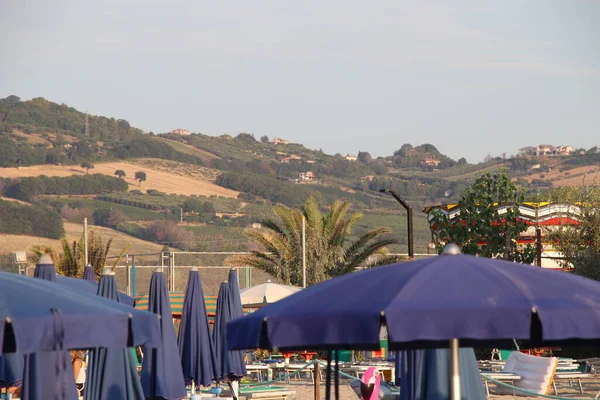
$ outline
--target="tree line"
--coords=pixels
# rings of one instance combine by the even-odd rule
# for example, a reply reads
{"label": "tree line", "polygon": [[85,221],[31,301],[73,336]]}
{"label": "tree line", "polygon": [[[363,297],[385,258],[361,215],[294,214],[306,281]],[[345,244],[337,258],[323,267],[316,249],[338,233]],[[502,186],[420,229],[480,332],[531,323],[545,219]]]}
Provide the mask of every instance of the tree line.
{"label": "tree line", "polygon": [[27,205],[21,204],[11,201],[0,200],[0,233],[8,234],[38,236],[56,239],[60,238],[64,232],[64,227],[63,222],[59,214],[49,208],[37,205]]}
{"label": "tree line", "polygon": [[79,195],[94,194],[116,192],[123,192],[128,190],[128,184],[124,180],[117,178],[101,174],[89,174],[80,176],[76,175],[66,177],[50,177],[46,176],[30,177],[14,179],[0,179],[0,183],[1,191],[4,196],[30,202],[34,200],[36,196],[43,195]]}

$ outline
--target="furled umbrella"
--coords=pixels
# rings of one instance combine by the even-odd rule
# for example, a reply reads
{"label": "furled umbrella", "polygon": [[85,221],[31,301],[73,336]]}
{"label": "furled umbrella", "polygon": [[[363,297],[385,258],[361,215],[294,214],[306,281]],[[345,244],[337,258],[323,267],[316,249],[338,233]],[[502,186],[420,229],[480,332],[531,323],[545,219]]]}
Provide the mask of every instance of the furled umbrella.
{"label": "furled umbrella", "polygon": [[[244,360],[239,358],[239,351],[230,351],[227,341],[227,325],[232,319],[232,300],[231,287],[227,280],[221,284],[218,296],[214,328],[213,329],[213,339],[218,365],[217,381],[236,382],[246,373]],[[235,385],[232,385],[233,394],[236,395]]]}
{"label": "furled umbrella", "polygon": [[[399,400],[442,399],[450,398],[449,372],[450,366],[450,353],[448,349],[420,349],[418,350],[406,350],[400,352],[396,373],[399,377],[401,387]],[[459,352],[460,362],[461,398],[472,400],[482,400],[487,397],[481,379],[475,354],[473,348],[461,348]]]}
{"label": "furled umbrella", "polygon": [[442,256],[396,264],[350,273],[310,287],[233,322],[228,327],[229,343],[234,349],[264,348],[297,349],[305,348],[328,349],[378,349],[379,335],[383,326],[387,328],[389,346],[393,350],[417,348],[451,348],[452,372],[452,399],[460,398],[460,378],[457,347],[501,347],[513,345],[513,337],[532,347],[539,346],[598,345],[600,337],[600,283],[572,274],[513,263],[503,260],[456,254],[456,246],[449,245]]}
{"label": "furled umbrella", "polygon": [[179,399],[186,396],[185,384],[177,344],[174,327],[172,321],[172,314],[164,275],[158,267],[152,274],[150,285],[148,311],[161,316],[161,329],[162,335],[161,346],[154,349],[144,348],[144,355],[142,367],[142,386],[146,397],[153,397],[158,396],[167,399]]}
{"label": "furled umbrella", "polygon": [[[117,399],[144,400],[144,395],[137,371],[133,355],[129,348],[118,349],[114,348],[97,348],[90,352],[84,396],[86,400],[112,400]],[[105,268],[98,284],[98,295],[119,303],[119,297],[114,273],[109,268]]]}
{"label": "furled umbrella", "polygon": [[14,353],[6,353],[0,357],[0,382],[4,388],[18,387],[22,385],[22,380],[24,361],[24,357],[22,354]]}
{"label": "furled umbrella", "polygon": [[50,255],[46,254],[42,254],[34,270],[34,277],[37,278],[46,280],[51,281],[56,281],[56,272],[54,264]]}
{"label": "furled umbrella", "polygon": [[[236,268],[231,268],[228,277],[228,283],[230,287],[230,292],[231,297],[230,302],[231,318],[232,320],[243,316],[244,312],[242,306],[238,273]],[[229,351],[231,358],[231,367],[233,372],[230,375],[230,386],[235,397],[237,397],[239,393],[239,381],[241,377],[247,374],[245,359],[245,351]],[[231,379],[234,377],[235,375],[235,379]]]}
{"label": "furled umbrella", "polygon": [[92,264],[87,264],[84,268],[83,272],[83,276],[82,278],[83,280],[91,282],[96,283],[96,277],[93,269],[91,265]]}
{"label": "furled umbrella", "polygon": [[187,284],[178,338],[178,344],[184,377],[188,385],[192,379],[198,385],[208,386],[217,375],[217,363],[216,356],[209,330],[209,324],[200,277],[198,269],[194,267],[190,272]]}

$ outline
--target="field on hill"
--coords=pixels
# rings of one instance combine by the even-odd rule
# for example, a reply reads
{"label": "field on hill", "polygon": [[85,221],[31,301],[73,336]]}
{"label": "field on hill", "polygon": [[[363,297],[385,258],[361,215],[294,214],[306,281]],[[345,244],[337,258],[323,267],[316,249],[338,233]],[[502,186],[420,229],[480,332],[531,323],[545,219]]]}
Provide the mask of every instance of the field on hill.
{"label": "field on hill", "polygon": [[[144,241],[108,228],[96,226],[90,226],[88,230],[94,230],[97,234],[101,235],[104,241],[112,239],[111,249],[108,256],[118,256],[125,246],[129,246],[127,252],[131,254],[136,253],[159,253],[164,246],[152,242]],[[61,247],[60,240],[51,239],[39,237],[19,235],[8,235],[4,234],[0,236],[0,254],[8,254],[15,251],[31,251],[34,246],[51,246],[57,249]],[[66,236],[69,241],[80,240],[83,232],[83,224],[65,223]]]}
{"label": "field on hill", "polygon": [[[130,190],[143,190],[154,189],[168,194],[217,196],[237,198],[239,192],[221,187],[201,176],[212,176],[207,173],[203,175],[200,171],[203,168],[186,165],[187,169],[175,168],[169,172],[164,160],[143,159],[135,162],[118,162],[96,163],[90,173],[100,173],[113,176],[115,171],[119,169],[123,170],[127,175],[125,179],[130,185]],[[0,177],[13,178],[36,176],[42,175],[51,176],[69,176],[77,174],[85,174],[85,170],[76,165],[38,165],[29,167],[11,168],[0,168]],[[140,185],[134,178],[136,171],[146,172],[147,180]],[[156,167],[151,166],[155,163]]]}
{"label": "field on hill", "polygon": [[541,179],[551,181],[554,187],[569,186],[580,186],[583,182],[585,176],[587,184],[591,184],[595,178],[600,178],[600,169],[597,165],[584,166],[561,171],[560,169],[556,168],[552,169],[551,171],[535,173],[524,177],[529,183],[535,179]]}

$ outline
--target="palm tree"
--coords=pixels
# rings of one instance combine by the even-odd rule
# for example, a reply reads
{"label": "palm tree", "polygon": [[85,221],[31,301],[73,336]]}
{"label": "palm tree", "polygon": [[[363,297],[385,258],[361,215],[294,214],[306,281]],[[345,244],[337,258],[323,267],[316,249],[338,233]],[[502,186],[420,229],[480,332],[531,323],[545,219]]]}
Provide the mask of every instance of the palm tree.
{"label": "palm tree", "polygon": [[[274,211],[281,221],[267,220],[261,223],[266,230],[246,230],[245,235],[257,242],[264,251],[252,251],[251,254],[229,257],[228,262],[234,265],[244,265],[261,269],[286,283],[301,286],[303,281],[302,260],[302,219],[306,219],[306,252],[307,284],[311,285],[339,275],[354,271],[358,267],[381,265],[393,262],[397,258],[387,256],[386,246],[396,243],[395,239],[380,237],[392,230],[384,226],[370,231],[353,241],[349,239],[353,224],[361,218],[362,214],[358,213],[347,216],[351,204],[347,201],[336,201],[326,215],[322,214],[315,200],[311,196],[299,211],[282,206],[277,206]],[[380,255],[375,263],[367,263],[371,255]]]}

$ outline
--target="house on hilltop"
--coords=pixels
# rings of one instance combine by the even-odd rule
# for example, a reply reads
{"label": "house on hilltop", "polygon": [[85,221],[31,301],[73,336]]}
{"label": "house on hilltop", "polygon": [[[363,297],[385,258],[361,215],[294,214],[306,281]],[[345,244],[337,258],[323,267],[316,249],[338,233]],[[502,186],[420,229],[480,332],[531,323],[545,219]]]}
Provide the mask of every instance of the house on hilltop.
{"label": "house on hilltop", "polygon": [[358,159],[358,157],[356,156],[347,154],[345,157],[346,160],[349,161],[357,161]]}
{"label": "house on hilltop", "polygon": [[173,135],[174,134],[188,136],[186,135],[190,135],[190,131],[185,129],[179,128],[177,129],[172,130]]}
{"label": "house on hilltop", "polygon": [[299,173],[299,180],[302,181],[314,181],[316,180],[316,176],[314,172],[310,171],[306,172]]}
{"label": "house on hilltop", "polygon": [[559,155],[570,155],[574,153],[573,147],[569,146],[556,146],[554,150],[554,154]]}
{"label": "house on hilltop", "polygon": [[431,166],[436,167],[440,164],[440,160],[432,158],[425,158],[422,160],[422,164],[426,166]]}
{"label": "house on hilltop", "polygon": [[289,141],[287,140],[276,137],[272,141],[273,144],[276,145],[280,144],[287,145],[289,144]]}

